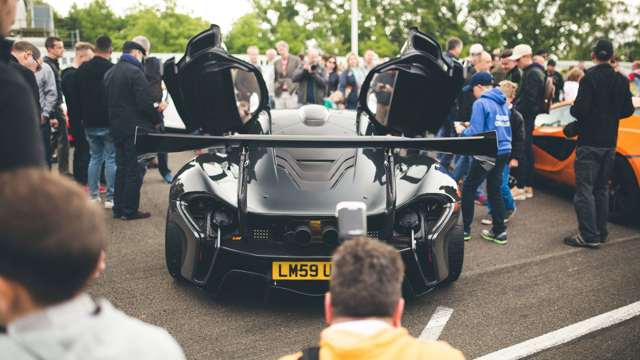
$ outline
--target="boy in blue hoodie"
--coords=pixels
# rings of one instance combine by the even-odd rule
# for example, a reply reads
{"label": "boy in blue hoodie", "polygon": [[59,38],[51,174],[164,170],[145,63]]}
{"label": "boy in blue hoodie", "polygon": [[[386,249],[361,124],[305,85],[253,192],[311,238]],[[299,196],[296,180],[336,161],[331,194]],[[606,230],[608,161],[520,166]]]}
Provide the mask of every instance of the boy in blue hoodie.
{"label": "boy in blue hoodie", "polygon": [[460,125],[456,127],[461,136],[471,136],[486,132],[495,131],[498,145],[496,158],[482,157],[473,157],[469,172],[464,182],[462,190],[462,206],[465,240],[470,240],[470,230],[474,215],[474,200],[477,188],[486,178],[488,196],[492,211],[492,219],[493,225],[491,230],[483,230],[481,236],[487,240],[502,245],[507,244],[507,234],[505,222],[505,206],[500,190],[503,170],[510,158],[512,133],[511,132],[509,111],[505,95],[497,88],[492,88],[493,79],[490,73],[480,72],[473,75],[469,83],[462,91],[472,91],[477,100],[473,104],[470,126],[466,129]]}

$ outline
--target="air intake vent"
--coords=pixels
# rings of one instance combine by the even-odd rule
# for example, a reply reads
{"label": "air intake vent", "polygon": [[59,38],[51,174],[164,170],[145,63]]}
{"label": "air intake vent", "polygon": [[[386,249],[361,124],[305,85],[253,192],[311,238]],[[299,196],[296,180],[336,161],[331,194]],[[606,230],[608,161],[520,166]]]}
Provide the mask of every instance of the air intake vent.
{"label": "air intake vent", "polygon": [[272,233],[271,229],[261,228],[263,229],[253,229],[252,232],[252,238],[253,240],[262,241],[268,241],[272,240]]}

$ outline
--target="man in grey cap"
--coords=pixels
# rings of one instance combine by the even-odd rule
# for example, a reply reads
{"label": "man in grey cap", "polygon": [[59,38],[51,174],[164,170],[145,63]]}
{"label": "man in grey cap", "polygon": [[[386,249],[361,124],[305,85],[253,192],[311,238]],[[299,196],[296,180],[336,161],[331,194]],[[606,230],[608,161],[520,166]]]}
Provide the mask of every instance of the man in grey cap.
{"label": "man in grey cap", "polygon": [[161,109],[154,107],[149,84],[144,74],[143,59],[146,54],[145,48],[137,42],[128,41],[123,44],[123,54],[118,63],[107,72],[104,77],[109,123],[116,147],[116,175],[113,212],[114,218],[129,220],[148,218],[151,213],[139,211],[140,191],[145,171],[145,164],[138,162],[134,140],[136,127],[153,128],[159,124],[157,113]]}

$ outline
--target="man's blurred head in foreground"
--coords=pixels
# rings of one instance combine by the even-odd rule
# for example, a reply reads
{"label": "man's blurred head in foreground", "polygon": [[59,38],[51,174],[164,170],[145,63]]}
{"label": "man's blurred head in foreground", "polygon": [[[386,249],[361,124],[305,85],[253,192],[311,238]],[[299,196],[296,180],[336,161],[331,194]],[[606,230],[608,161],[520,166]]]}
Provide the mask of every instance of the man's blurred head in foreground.
{"label": "man's blurred head in foreground", "polygon": [[401,291],[404,274],[404,265],[397,250],[388,245],[376,240],[364,238],[357,238],[346,242],[337,249],[333,256],[330,285],[330,292],[325,295],[325,319],[328,324],[333,324],[357,319],[374,318],[386,321],[395,327],[400,327],[404,304]]}
{"label": "man's blurred head in foreground", "polygon": [[[22,169],[17,171],[0,173],[0,249],[0,324],[6,324],[46,307],[67,301],[80,294],[101,263],[105,240],[105,228],[102,214],[97,207],[90,203],[82,189],[70,180],[43,170]],[[74,220],[60,223],[60,218]]]}

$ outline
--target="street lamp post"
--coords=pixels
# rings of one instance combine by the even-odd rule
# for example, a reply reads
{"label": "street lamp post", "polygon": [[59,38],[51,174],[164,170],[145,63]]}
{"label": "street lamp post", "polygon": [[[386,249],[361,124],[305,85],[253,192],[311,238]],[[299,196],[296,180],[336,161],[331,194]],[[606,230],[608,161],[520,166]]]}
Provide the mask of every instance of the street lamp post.
{"label": "street lamp post", "polygon": [[358,53],[358,5],[357,0],[352,0],[351,3],[351,52],[357,55]]}

